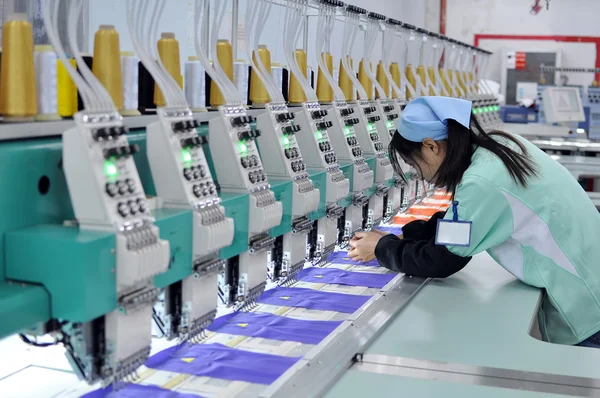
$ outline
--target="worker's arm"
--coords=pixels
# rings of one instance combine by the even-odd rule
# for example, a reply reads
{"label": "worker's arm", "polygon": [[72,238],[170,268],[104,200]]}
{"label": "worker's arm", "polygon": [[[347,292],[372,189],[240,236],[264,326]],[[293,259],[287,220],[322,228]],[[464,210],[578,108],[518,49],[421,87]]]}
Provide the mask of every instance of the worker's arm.
{"label": "worker's arm", "polygon": [[[455,198],[458,202],[458,221],[471,221],[471,237],[469,246],[435,245],[435,236],[426,241],[420,241],[409,239],[401,239],[392,235],[386,235],[379,240],[374,252],[377,259],[381,265],[391,270],[421,277],[433,277],[440,278],[449,276],[461,270],[470,260],[472,256],[506,241],[511,236],[513,221],[512,211],[504,193],[499,190],[490,182],[479,177],[471,177],[462,182],[458,187]],[[450,209],[445,216],[446,220],[453,221],[453,213]]]}
{"label": "worker's arm", "polygon": [[445,278],[461,270],[470,261],[471,257],[463,257],[453,254],[444,246],[436,245],[434,236],[429,241],[422,240],[418,241],[410,239],[400,239],[396,236],[391,234],[385,236],[380,239],[375,249],[375,255],[380,265],[393,271],[421,277]]}
{"label": "worker's arm", "polygon": [[418,241],[423,240],[429,240],[435,236],[436,232],[438,219],[444,218],[446,212],[438,212],[432,216],[429,220],[425,221],[421,220],[411,222],[402,227],[402,234],[405,239],[410,239]]}

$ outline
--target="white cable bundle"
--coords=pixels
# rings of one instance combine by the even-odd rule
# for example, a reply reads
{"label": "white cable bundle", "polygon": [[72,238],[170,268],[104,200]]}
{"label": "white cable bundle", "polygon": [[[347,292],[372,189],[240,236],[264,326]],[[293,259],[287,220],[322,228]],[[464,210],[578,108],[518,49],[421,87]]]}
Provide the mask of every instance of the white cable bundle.
{"label": "white cable bundle", "polygon": [[282,93],[286,91],[284,91],[283,82],[283,67],[277,64],[273,64],[271,68],[271,74],[275,82],[276,86]]}
{"label": "white cable bundle", "polygon": [[59,120],[58,109],[57,76],[57,55],[51,46],[36,46],[35,49],[34,59],[35,63],[38,110],[37,120]]}
{"label": "white cable bundle", "polygon": [[74,82],[81,96],[85,111],[98,112],[117,112],[111,97],[111,96],[85,63],[82,57],[77,41],[77,27],[83,8],[83,0],[71,0],[68,7],[67,30],[68,42],[77,65],[79,71],[71,64],[67,58],[66,54],[58,33],[58,17],[60,4],[60,0],[43,0],[42,7],[42,15],[45,28],[50,42],[54,48],[58,57]]}
{"label": "white cable bundle", "polygon": [[216,57],[212,63],[208,60],[207,51],[203,44],[202,20],[208,13],[208,9],[210,5],[210,0],[195,0],[194,26],[195,36],[194,44],[199,61],[204,68],[206,72],[219,88],[223,96],[226,105],[243,105],[241,98],[237,89],[222,68],[216,55],[219,26],[223,23],[227,2],[217,0],[213,2],[214,6],[214,14],[212,30],[210,37],[210,45]]}
{"label": "white cable bundle", "polygon": [[196,57],[189,57],[189,58],[184,67],[184,87],[186,99],[190,107],[193,112],[199,112],[206,111],[205,98],[206,93],[205,86],[205,71],[204,69]]}
{"label": "white cable bundle", "polygon": [[449,95],[442,81],[442,78],[440,74],[439,67],[444,51],[444,46],[440,39],[436,38],[432,38],[433,43],[433,47],[435,51],[434,58],[434,63],[433,65],[436,83],[435,84],[439,91],[438,95],[447,96]]}
{"label": "white cable bundle", "polygon": [[167,70],[158,54],[157,44],[158,32],[158,24],[166,4],[166,0],[127,0],[127,15],[128,27],[134,48],[142,63],[154,79],[163,94],[167,108],[187,108],[188,106],[184,95],[179,85]]}
{"label": "white cable bundle", "polygon": [[[383,33],[383,47],[387,50],[383,54],[382,60],[384,72],[388,80],[391,89],[396,93],[396,97],[400,99],[406,99],[405,91],[401,89],[394,80],[391,74],[390,70],[391,60],[391,56],[397,52],[398,42],[396,39],[396,35],[395,26],[388,23]],[[401,71],[401,76],[405,74]]]}
{"label": "white cable bundle", "polygon": [[123,110],[120,114],[127,116],[139,115],[138,106],[139,83],[138,79],[139,75],[139,59],[131,52],[121,52],[121,59],[122,82],[123,100]]}
{"label": "white cable bundle", "polygon": [[439,96],[440,92],[435,86],[429,75],[429,67],[433,67],[433,57],[435,56],[435,52],[434,43],[429,36],[425,33],[423,33],[422,40],[422,59],[421,63],[425,69],[425,77],[426,95],[430,95],[432,89],[434,91],[434,95]]}
{"label": "white cable bundle", "polygon": [[488,54],[481,52],[480,56],[476,58],[482,60],[478,63],[477,70],[477,75],[478,73],[477,80],[479,81],[480,89],[483,93],[483,94],[491,97],[495,97],[494,91],[490,87],[485,79],[491,58],[490,54]]}
{"label": "white cable bundle", "polygon": [[406,69],[409,62],[408,51],[408,39],[409,33],[398,25],[396,33],[397,39],[399,42],[400,47],[398,53],[398,61],[400,69],[401,75],[401,89],[403,93],[406,93],[406,87],[409,91],[412,99],[418,97],[416,88],[409,82],[406,76]]}
{"label": "white cable bundle", "polygon": [[444,68],[448,83],[451,87],[454,94],[459,94],[461,89],[457,88],[457,84],[456,77],[454,73],[457,54],[457,49],[455,45],[451,42],[447,42],[446,47],[446,52],[448,56],[447,60],[445,62]]}
{"label": "white cable bundle", "polygon": [[325,53],[327,41],[330,37],[333,30],[335,19],[336,7],[330,5],[322,2],[319,7],[319,11],[318,24],[316,34],[317,40],[316,51],[315,55],[318,60],[319,66],[323,75],[333,89],[335,101],[345,101],[345,96],[338,84],[334,80],[325,63],[325,57],[320,56],[323,51]]}
{"label": "white cable bundle", "polygon": [[[270,13],[272,4],[270,0],[248,0],[246,19],[245,41],[248,61],[258,77],[262,82],[269,95],[271,103],[286,103],[280,86],[279,89],[275,80],[266,68],[258,52],[260,38],[267,20]],[[253,53],[256,63],[253,58]]]}
{"label": "white cable bundle", "polygon": [[418,39],[412,30],[408,32],[407,43],[407,55],[408,59],[406,64],[411,66],[410,67],[412,73],[415,78],[416,85],[415,90],[416,88],[417,97],[428,94],[421,80],[416,71],[416,65],[419,61],[419,57],[421,45],[421,40]]}
{"label": "white cable bundle", "polygon": [[353,93],[357,91],[360,99],[368,99],[367,94],[361,83],[359,82],[353,69],[351,68],[348,60],[350,55],[350,49],[354,47],[355,42],[359,28],[360,19],[359,14],[346,11],[345,14],[345,22],[342,45],[342,67],[354,86]]}
{"label": "white cable bundle", "polygon": [[375,43],[379,30],[379,20],[368,18],[364,37],[364,51],[363,66],[366,73],[373,85],[380,99],[387,99],[386,93],[377,80],[372,68],[372,62],[371,57]]}
{"label": "white cable bundle", "polygon": [[233,69],[234,83],[240,95],[243,104],[248,104],[249,76],[249,71],[248,64],[242,60],[238,60],[233,63]]}
{"label": "white cable bundle", "polygon": [[318,98],[314,89],[311,84],[311,80],[312,69],[308,66],[306,78],[300,69],[297,61],[296,52],[296,44],[302,30],[302,25],[306,12],[308,4],[308,0],[288,0],[284,16],[284,53],[291,72],[296,78],[303,90],[308,102],[318,102]]}

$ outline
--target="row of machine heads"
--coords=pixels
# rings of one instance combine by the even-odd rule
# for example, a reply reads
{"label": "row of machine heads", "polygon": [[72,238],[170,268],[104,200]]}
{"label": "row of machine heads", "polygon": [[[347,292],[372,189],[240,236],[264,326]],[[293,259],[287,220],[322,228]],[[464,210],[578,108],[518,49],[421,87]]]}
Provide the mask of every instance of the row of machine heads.
{"label": "row of machine heads", "polygon": [[[115,382],[131,375],[148,358],[153,319],[166,338],[197,339],[216,316],[217,301],[228,307],[249,307],[263,292],[268,280],[281,284],[292,282],[305,265],[320,266],[337,246],[345,246],[356,231],[371,229],[409,207],[431,191],[406,164],[399,176],[388,159],[387,149],[405,101],[398,99],[359,100],[351,102],[336,100],[326,106],[311,100],[291,109],[284,103],[268,103],[257,117],[250,116],[242,105],[222,105],[207,125],[198,125],[188,107],[172,106],[157,109],[157,120],[148,125],[141,139],[125,133],[122,116],[115,111],[81,111],[74,116],[75,124],[50,151],[60,158],[71,204],[54,197],[43,198],[57,208],[71,205],[78,227],[41,217],[33,228],[28,224],[5,235],[6,279],[45,287],[51,311],[49,320],[44,320],[34,333],[51,335],[66,347],[67,356],[80,377],[88,382]],[[489,126],[495,123],[489,112],[475,115]],[[152,73],[157,67],[154,62],[143,65]],[[383,16],[371,13],[367,17],[384,20]],[[331,6],[343,6],[341,2],[327,1]],[[157,198],[149,202],[148,193]]]}
{"label": "row of machine heads", "polygon": [[389,18],[381,14],[370,12],[363,8],[348,4],[341,1],[333,0],[323,0],[322,3],[338,8],[343,8],[348,12],[365,16],[367,18],[382,21],[395,26],[402,27],[407,30],[412,30],[418,33],[423,34],[440,39],[444,41],[464,47],[490,55],[493,53],[491,52],[446,36],[439,33],[427,31],[427,30],[398,20],[393,18]]}

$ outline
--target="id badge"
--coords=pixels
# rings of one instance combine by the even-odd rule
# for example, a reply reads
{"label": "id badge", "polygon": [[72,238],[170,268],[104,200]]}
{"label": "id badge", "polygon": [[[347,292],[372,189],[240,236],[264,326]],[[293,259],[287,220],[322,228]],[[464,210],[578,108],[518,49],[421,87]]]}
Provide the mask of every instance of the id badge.
{"label": "id badge", "polygon": [[453,202],[453,211],[454,215],[453,220],[438,219],[435,241],[436,245],[453,246],[461,246],[466,247],[470,246],[472,221],[459,221],[457,212],[458,202]]}

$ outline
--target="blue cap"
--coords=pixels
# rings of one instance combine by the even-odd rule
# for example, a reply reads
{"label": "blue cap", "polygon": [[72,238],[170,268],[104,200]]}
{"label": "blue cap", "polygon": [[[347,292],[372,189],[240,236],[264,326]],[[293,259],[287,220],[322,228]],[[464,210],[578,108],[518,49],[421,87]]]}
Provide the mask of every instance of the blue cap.
{"label": "blue cap", "polygon": [[397,128],[400,135],[407,140],[414,142],[421,142],[427,138],[434,140],[440,140],[448,138],[447,119],[453,119],[468,129],[470,125],[472,102],[466,100],[449,97],[433,96],[425,96],[417,98],[409,103],[402,112]]}

